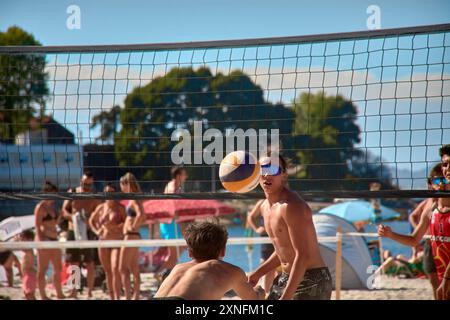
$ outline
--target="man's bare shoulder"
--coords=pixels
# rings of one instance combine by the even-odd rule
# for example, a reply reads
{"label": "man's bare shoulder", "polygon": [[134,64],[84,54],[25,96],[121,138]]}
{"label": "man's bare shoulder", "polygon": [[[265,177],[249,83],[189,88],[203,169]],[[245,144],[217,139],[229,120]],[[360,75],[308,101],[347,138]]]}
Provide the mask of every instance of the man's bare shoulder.
{"label": "man's bare shoulder", "polygon": [[308,219],[312,217],[312,213],[310,208],[306,201],[302,198],[295,191],[288,190],[286,199],[283,204],[283,213],[287,216],[293,216],[306,218]]}
{"label": "man's bare shoulder", "polygon": [[204,267],[205,267],[218,270],[228,276],[235,276],[244,273],[242,269],[237,266],[227,262],[223,261],[224,260],[212,259],[214,260],[209,260],[202,263]]}

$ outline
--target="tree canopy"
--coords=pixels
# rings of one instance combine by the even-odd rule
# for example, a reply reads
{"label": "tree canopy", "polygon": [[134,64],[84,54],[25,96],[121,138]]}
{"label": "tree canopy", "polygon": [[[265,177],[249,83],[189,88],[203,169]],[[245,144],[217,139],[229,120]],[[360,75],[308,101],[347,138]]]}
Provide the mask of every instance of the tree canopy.
{"label": "tree canopy", "polygon": [[[16,54],[12,55],[8,54],[0,54],[0,140],[4,142],[12,142],[17,134],[24,131],[28,128],[29,119],[39,110],[43,116],[45,108],[45,99],[48,92],[45,69],[45,56],[36,54]],[[40,45],[33,35],[16,26],[8,27],[7,32],[0,32],[0,46],[13,45]]]}

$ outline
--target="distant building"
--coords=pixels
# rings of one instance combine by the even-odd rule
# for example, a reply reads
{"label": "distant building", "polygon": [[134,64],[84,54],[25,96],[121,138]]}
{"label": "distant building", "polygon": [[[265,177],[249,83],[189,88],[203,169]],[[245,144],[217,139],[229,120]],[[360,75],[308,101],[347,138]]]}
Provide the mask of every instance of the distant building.
{"label": "distant building", "polygon": [[32,118],[30,121],[30,130],[24,132],[17,135],[15,141],[16,145],[50,144],[75,144],[74,134],[68,130],[50,116],[44,116],[41,118]]}
{"label": "distant building", "polygon": [[45,116],[41,118],[34,118],[30,120],[30,129],[16,136],[15,144],[0,144],[0,190],[5,191],[40,191],[45,180],[49,180],[58,186],[61,191],[66,191],[69,187],[73,187],[79,184],[79,180],[83,169],[83,152],[81,147],[75,143],[74,134],[68,130],[49,116]]}

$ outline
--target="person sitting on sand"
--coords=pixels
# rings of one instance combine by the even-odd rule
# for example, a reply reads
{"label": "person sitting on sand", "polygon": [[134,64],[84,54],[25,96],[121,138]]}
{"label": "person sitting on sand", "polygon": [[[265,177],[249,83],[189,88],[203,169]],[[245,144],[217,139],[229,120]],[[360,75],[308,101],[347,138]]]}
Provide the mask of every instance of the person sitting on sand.
{"label": "person sitting on sand", "polygon": [[245,300],[263,299],[264,295],[264,290],[259,286],[254,289],[247,281],[247,277],[244,271],[238,267],[221,260],[225,255],[226,245],[228,234],[225,228],[218,224],[210,222],[202,222],[188,225],[184,234],[188,247],[189,258],[191,256],[192,261],[176,265],[168,276],[163,282],[156,294],[154,298],[168,300],[174,299],[187,300],[218,300],[222,298],[227,291],[234,290],[238,296]]}
{"label": "person sitting on sand", "polygon": [[403,255],[400,254],[392,258],[391,252],[388,250],[383,251],[384,263],[380,266],[376,272],[382,271],[388,275],[404,275],[409,278],[417,277],[424,274],[423,264],[422,264],[424,256],[422,251],[417,253],[417,255],[410,258],[409,259]]}
{"label": "person sitting on sand", "polygon": [[[24,249],[21,263],[21,268],[22,288],[24,295],[27,300],[36,300],[35,293],[37,286],[37,276],[35,266],[35,256],[32,249]],[[32,230],[26,230],[20,234],[19,239],[21,241],[34,241],[35,235]]]}

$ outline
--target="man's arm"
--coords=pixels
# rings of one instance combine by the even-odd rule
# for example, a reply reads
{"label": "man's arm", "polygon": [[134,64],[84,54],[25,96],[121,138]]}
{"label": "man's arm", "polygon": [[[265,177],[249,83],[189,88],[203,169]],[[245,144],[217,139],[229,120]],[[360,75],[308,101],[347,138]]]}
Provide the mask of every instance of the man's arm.
{"label": "man's arm", "polygon": [[236,268],[233,284],[233,289],[242,300],[260,300],[264,299],[264,295],[265,295],[264,291],[261,287],[253,288],[252,285],[247,282],[247,277],[244,271],[240,268]]}
{"label": "man's arm", "polygon": [[390,227],[382,225],[378,225],[378,233],[380,236],[389,238],[404,245],[413,247],[418,245],[423,237],[426,233],[429,225],[429,215],[432,209],[432,203],[428,203],[424,209],[420,219],[419,223],[411,235],[404,235],[393,232]]}
{"label": "man's arm", "polygon": [[72,200],[66,200],[63,202],[62,211],[61,209],[62,215],[65,219],[71,220],[72,218],[72,214],[71,210],[72,204]]}
{"label": "man's arm", "polygon": [[255,220],[261,213],[260,209],[262,204],[265,201],[263,200],[259,200],[252,209],[249,213],[247,217],[247,222],[248,224],[255,232],[260,233],[265,229],[260,227],[259,227],[255,221]]}
{"label": "man's arm", "polygon": [[312,246],[311,241],[317,241],[317,238],[311,239],[309,232],[297,232],[308,225],[310,229],[313,225],[311,209],[304,203],[291,203],[286,206],[286,211],[284,216],[292,246],[295,253],[295,257],[293,261],[288,281],[285,290],[279,300],[291,300],[293,297],[298,285],[303,279],[306,269],[307,264],[310,258],[310,253],[309,251]]}
{"label": "man's arm", "polygon": [[416,228],[418,224],[420,221],[422,213],[423,213],[427,203],[430,200],[426,199],[419,204],[409,216],[408,219],[413,228]]}
{"label": "man's arm", "polygon": [[278,256],[274,251],[271,256],[266,260],[253,272],[249,275],[248,280],[251,285],[255,286],[261,277],[280,266],[281,263]]}

